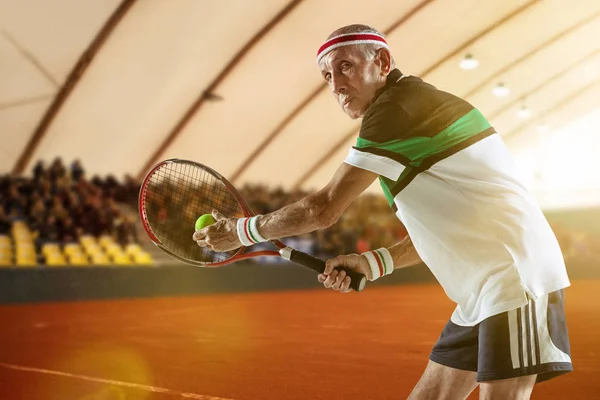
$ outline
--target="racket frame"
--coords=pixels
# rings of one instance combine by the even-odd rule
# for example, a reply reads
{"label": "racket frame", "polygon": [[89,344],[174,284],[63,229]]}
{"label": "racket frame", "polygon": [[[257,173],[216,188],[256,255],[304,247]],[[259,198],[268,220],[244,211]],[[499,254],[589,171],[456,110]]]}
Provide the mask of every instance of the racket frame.
{"label": "racket frame", "polygon": [[232,256],[225,260],[216,262],[205,262],[184,258],[174,253],[164,246],[158,238],[153,232],[148,219],[145,204],[146,193],[148,183],[156,171],[165,165],[173,163],[186,164],[201,168],[223,183],[229,192],[233,195],[241,209],[245,217],[251,217],[256,215],[246,201],[230,182],[215,170],[201,163],[183,159],[174,158],[162,161],[155,165],[146,175],[141,185],[138,198],[138,208],[139,214],[143,227],[151,241],[164,252],[180,261],[190,265],[205,267],[218,267],[230,264],[238,261],[257,257],[272,256],[278,256],[288,260],[291,249],[282,252],[287,246],[279,240],[268,240],[281,250],[263,250],[246,253],[247,247],[242,245]]}
{"label": "racket frame", "polygon": [[[186,164],[203,169],[224,184],[227,189],[235,198],[245,217],[251,217],[256,215],[242,196],[230,182],[215,170],[203,164],[189,160],[174,158],[159,162],[147,173],[141,185],[138,200],[138,208],[143,227],[153,243],[163,251],[172,257],[186,264],[207,268],[224,266],[241,260],[265,256],[277,256],[318,272],[324,271],[325,261],[294,249],[277,240],[268,240],[280,250],[263,250],[246,253],[247,246],[242,246],[228,259],[221,261],[207,263],[182,257],[174,253],[164,246],[153,232],[148,220],[144,201],[146,197],[147,185],[154,173],[161,167],[171,163]],[[337,267],[346,271],[347,275],[351,277],[351,287],[358,292],[363,290],[366,284],[366,277],[358,272]]]}

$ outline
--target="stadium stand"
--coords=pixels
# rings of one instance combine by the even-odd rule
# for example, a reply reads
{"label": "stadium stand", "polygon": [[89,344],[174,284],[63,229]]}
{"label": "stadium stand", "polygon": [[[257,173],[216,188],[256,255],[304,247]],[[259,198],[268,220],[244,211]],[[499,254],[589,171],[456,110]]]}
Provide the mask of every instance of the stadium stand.
{"label": "stadium stand", "polygon": [[[46,168],[41,161],[35,165],[31,178],[0,176],[0,266],[15,266],[22,267],[45,265],[49,267],[72,266],[126,266],[168,264],[174,262],[137,234],[141,229],[137,219],[136,204],[139,186],[131,177],[126,177],[121,185],[112,175],[103,179],[97,176],[88,181],[82,163],[76,159],[67,169],[58,157]],[[360,253],[373,248],[392,245],[408,233],[390,211],[384,197],[366,193],[355,201],[336,224],[328,229],[284,240],[290,245],[325,259],[341,254]],[[257,213],[267,213],[306,196],[308,192],[298,190],[289,192],[279,188],[270,188],[264,185],[245,185],[240,191]],[[553,226],[566,258],[580,257],[585,254],[594,259],[597,255],[597,235],[585,233],[572,227],[563,227],[562,220],[551,215]],[[175,211],[166,204],[165,215]]]}
{"label": "stadium stand", "polygon": [[85,178],[85,171],[80,161],[76,159],[67,170],[61,159],[57,157],[47,169],[42,161],[36,164],[31,178],[6,176],[0,177],[0,266],[32,267],[42,265],[49,267],[74,266],[125,265],[153,265],[154,261],[150,254],[140,246],[134,221],[136,211],[133,206],[139,188],[129,176],[121,185],[112,175],[102,179],[96,176],[89,181]]}

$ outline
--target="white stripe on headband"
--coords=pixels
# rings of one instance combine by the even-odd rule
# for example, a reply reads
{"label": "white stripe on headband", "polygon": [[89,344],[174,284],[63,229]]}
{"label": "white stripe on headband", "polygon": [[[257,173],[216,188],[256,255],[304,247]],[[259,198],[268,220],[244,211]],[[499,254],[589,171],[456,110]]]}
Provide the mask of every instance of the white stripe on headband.
{"label": "white stripe on headband", "polygon": [[389,50],[389,47],[384,37],[380,35],[372,33],[350,33],[348,34],[343,34],[332,38],[326,41],[319,49],[317,53],[317,63],[329,52],[337,48],[342,46],[362,44],[377,44]]}

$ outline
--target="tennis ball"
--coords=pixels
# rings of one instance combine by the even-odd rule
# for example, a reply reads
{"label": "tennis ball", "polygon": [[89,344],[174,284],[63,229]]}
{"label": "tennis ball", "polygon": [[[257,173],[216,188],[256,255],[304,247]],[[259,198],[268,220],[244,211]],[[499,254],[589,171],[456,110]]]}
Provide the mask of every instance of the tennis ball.
{"label": "tennis ball", "polygon": [[211,214],[205,214],[200,217],[196,220],[195,227],[196,231],[200,230],[206,227],[207,226],[214,224],[216,222]]}

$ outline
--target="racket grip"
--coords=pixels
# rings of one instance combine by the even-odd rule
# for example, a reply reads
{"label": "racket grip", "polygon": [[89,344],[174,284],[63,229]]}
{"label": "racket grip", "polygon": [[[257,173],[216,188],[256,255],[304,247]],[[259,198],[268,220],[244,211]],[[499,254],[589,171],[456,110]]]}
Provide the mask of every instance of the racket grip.
{"label": "racket grip", "polygon": [[[319,273],[324,273],[326,262],[316,257],[294,249],[286,248],[280,251],[281,255],[285,258],[295,263],[313,270]],[[344,270],[351,279],[350,287],[357,292],[363,291],[367,281],[366,276],[353,270],[341,267],[337,267],[336,270],[340,271]]]}

